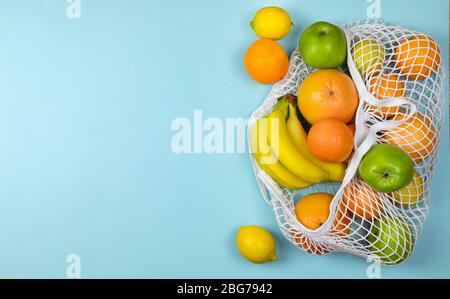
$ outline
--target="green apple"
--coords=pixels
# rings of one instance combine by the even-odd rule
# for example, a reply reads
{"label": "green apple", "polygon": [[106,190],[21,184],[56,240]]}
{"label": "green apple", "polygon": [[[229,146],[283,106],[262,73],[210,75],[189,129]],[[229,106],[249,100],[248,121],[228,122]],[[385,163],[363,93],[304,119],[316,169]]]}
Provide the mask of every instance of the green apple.
{"label": "green apple", "polygon": [[412,181],[414,172],[413,161],[407,153],[398,147],[390,144],[379,144],[372,147],[364,157],[359,166],[359,174],[366,183],[378,192],[389,193],[397,191],[409,185]]}
{"label": "green apple", "polygon": [[352,50],[352,54],[356,67],[362,76],[366,79],[379,74],[382,70],[383,64],[385,57],[385,49],[375,40],[364,39],[358,42],[353,46]]}
{"label": "green apple", "polygon": [[373,254],[379,257],[382,262],[384,263],[393,265],[401,263],[407,259],[411,253],[413,249],[415,241],[411,230],[404,220],[391,217],[383,217],[380,219],[375,221],[372,226],[368,240],[371,245],[370,249]]}
{"label": "green apple", "polygon": [[316,68],[334,68],[342,65],[345,61],[347,53],[347,46],[345,33],[337,26],[326,22],[318,22],[309,26],[303,33],[299,41],[299,51],[305,62],[309,66]]}

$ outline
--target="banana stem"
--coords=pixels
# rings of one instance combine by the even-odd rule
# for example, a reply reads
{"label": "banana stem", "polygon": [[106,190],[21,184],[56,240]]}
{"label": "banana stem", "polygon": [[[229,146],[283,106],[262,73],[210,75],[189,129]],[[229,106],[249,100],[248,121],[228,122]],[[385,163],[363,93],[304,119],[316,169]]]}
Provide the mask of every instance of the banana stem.
{"label": "banana stem", "polygon": [[296,107],[297,103],[297,97],[291,94],[288,94],[283,97],[281,98],[283,98],[289,103],[295,107]]}
{"label": "banana stem", "polygon": [[292,106],[296,107],[296,98],[294,95],[288,94],[284,96],[283,96],[278,99],[278,102],[275,107],[274,110],[278,110],[282,112],[286,121],[288,120],[290,116],[290,112],[289,105],[294,105]]}

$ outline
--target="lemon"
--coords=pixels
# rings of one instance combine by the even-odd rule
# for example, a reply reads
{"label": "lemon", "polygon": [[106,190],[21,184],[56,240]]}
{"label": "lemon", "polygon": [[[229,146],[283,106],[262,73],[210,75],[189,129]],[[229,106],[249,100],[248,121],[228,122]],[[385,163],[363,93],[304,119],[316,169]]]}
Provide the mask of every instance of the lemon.
{"label": "lemon", "polygon": [[385,50],[383,46],[378,43],[378,41],[365,39],[358,42],[354,45],[353,50],[353,57],[357,68],[360,73],[364,78],[368,78],[377,75],[381,72],[383,67],[383,63],[385,59]]}
{"label": "lemon", "polygon": [[405,207],[411,206],[419,203],[423,199],[424,191],[423,184],[423,180],[421,176],[415,171],[414,172],[413,179],[409,185],[392,194],[395,201]]}
{"label": "lemon", "polygon": [[276,245],[273,236],[266,230],[260,227],[256,226],[246,226],[240,228],[237,235],[237,247],[241,255],[251,262],[259,264],[272,261],[276,261],[278,258],[275,252]]}
{"label": "lemon", "polygon": [[281,39],[287,35],[290,32],[292,24],[291,19],[289,15],[284,9],[273,6],[263,8],[258,11],[253,19],[250,24],[258,37],[268,39],[277,40]]}

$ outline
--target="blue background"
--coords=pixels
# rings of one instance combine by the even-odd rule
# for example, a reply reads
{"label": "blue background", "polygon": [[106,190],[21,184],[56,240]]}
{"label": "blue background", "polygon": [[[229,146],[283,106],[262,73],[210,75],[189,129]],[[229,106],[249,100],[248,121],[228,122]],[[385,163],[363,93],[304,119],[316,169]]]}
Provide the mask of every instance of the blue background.
{"label": "blue background", "polygon": [[[321,257],[312,257],[298,250],[282,238],[270,207],[265,204],[259,192],[246,154],[176,155],[171,152],[171,121],[177,117],[193,118],[193,109],[203,109],[203,117],[247,117],[259,105],[270,88],[251,81],[243,68],[243,53],[255,37],[248,24],[256,10],[265,5],[276,4],[288,10],[298,26],[280,43],[291,52],[302,30],[313,21],[326,20],[339,23],[365,17],[369,3],[364,0],[333,1],[329,0],[277,1],[238,0],[216,1],[199,0],[131,1],[82,0],[81,20],[66,17],[66,1],[36,0],[0,0],[0,277],[66,277],[67,255],[74,253],[81,257],[81,272],[83,278],[166,278],[175,277],[188,278],[289,278],[344,277],[365,278],[368,264],[363,259],[344,254]],[[398,267],[381,269],[384,278],[425,277],[450,277],[449,133],[447,124],[434,182],[431,215],[411,260]],[[448,52],[448,1],[383,0],[382,16],[386,21],[430,34],[437,38],[444,54]],[[235,233],[240,225],[257,224],[267,227],[277,236],[279,262],[262,265],[247,264],[237,253],[234,246]]]}

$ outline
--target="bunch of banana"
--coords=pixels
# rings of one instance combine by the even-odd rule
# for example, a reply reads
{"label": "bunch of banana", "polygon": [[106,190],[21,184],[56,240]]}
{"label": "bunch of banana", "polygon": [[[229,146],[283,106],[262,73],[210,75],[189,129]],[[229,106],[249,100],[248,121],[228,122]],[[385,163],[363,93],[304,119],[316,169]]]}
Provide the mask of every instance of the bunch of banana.
{"label": "bunch of banana", "polygon": [[258,120],[251,133],[251,144],[252,152],[257,162],[264,171],[269,175],[280,185],[289,189],[301,189],[317,183],[328,181],[342,181],[344,177],[346,166],[342,163],[328,163],[320,160],[311,154],[308,148],[307,139],[307,135],[297,116],[297,112],[291,97],[287,96],[281,98],[275,108],[269,115]]}

